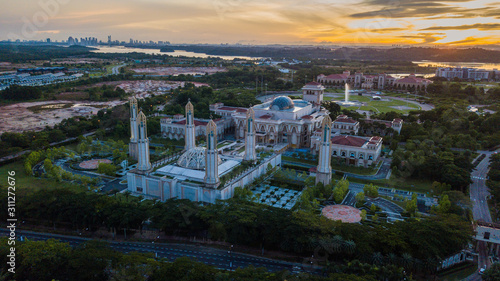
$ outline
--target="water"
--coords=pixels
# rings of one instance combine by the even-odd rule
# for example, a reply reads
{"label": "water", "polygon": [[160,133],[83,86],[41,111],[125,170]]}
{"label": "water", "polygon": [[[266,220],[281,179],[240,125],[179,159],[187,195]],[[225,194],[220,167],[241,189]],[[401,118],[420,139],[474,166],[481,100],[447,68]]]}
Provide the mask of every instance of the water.
{"label": "water", "polygon": [[119,46],[110,47],[108,46],[99,46],[94,48],[98,49],[91,52],[98,53],[132,53],[134,52],[148,54],[179,56],[190,57],[202,58],[215,57],[219,57],[225,60],[241,59],[252,60],[257,60],[262,58],[260,57],[236,56],[214,55],[210,55],[203,53],[199,53],[180,50],[174,50],[174,52],[161,52],[160,49],[150,49],[134,48]]}
{"label": "water", "polygon": [[488,70],[500,69],[500,63],[487,63],[465,62],[443,62],[429,61],[425,60],[423,61],[415,61],[411,62],[414,63],[422,67],[428,67],[426,66],[435,67],[457,67],[478,68]]}
{"label": "water", "polygon": [[345,86],[345,102],[348,103],[349,101],[349,84],[346,83]]}

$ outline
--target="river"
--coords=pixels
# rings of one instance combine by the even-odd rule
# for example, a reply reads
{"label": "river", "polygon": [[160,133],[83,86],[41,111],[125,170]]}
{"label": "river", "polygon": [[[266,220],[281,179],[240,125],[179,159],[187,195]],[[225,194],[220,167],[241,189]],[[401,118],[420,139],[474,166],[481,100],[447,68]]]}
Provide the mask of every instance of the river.
{"label": "river", "polygon": [[429,66],[434,67],[457,67],[476,68],[488,70],[500,69],[500,64],[498,63],[488,63],[466,62],[443,62],[429,61],[423,60],[425,61],[413,61],[412,63],[416,64],[423,67]]}
{"label": "river", "polygon": [[210,55],[203,53],[198,53],[180,50],[174,50],[174,52],[161,52],[160,49],[152,49],[134,48],[119,46],[112,46],[114,47],[106,46],[100,46],[96,47],[92,47],[98,49],[90,52],[101,53],[132,53],[134,52],[148,54],[155,54],[176,56],[193,57],[203,58],[214,57],[219,57],[225,60],[242,59],[251,60],[255,60],[262,59],[259,57],[237,56],[215,55]]}

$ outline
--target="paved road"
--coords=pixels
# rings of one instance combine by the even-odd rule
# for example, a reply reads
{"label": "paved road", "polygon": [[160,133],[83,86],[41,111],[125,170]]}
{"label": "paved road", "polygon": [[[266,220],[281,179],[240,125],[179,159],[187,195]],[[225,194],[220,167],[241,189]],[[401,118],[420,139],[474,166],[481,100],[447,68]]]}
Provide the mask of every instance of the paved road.
{"label": "paved road", "polygon": [[[482,220],[485,222],[493,222],[489,210],[487,200],[489,193],[486,183],[486,179],[489,168],[489,161],[490,157],[493,152],[486,151],[482,151],[486,156],[477,166],[475,170],[471,174],[472,183],[470,186],[470,198],[473,205],[472,211],[474,220]],[[489,264],[486,242],[478,241],[478,269],[484,266],[489,266]],[[466,280],[482,280],[479,274],[475,273],[475,274],[471,276]]]}
{"label": "paved road", "polygon": [[126,66],[126,64],[123,64],[116,66],[112,68],[112,75],[118,75],[119,73],[119,69],[122,67]]}
{"label": "paved road", "polygon": [[[206,264],[214,266],[218,268],[227,270],[239,267],[246,267],[252,265],[255,267],[264,267],[270,271],[292,270],[294,266],[302,266],[302,264],[269,259],[237,252],[233,251],[224,250],[195,245],[166,243],[125,242],[108,241],[104,242],[108,242],[110,247],[115,250],[125,253],[133,252],[150,253],[154,253],[160,258],[166,258],[171,261],[181,257],[190,257]],[[17,238],[21,236],[30,240],[42,240],[55,239],[68,243],[73,247],[92,239],[79,237],[27,231],[16,229]],[[319,267],[312,268],[307,265],[307,269],[303,267],[303,271],[320,274],[322,269]],[[0,229],[0,236],[9,236],[9,230],[5,229]]]}

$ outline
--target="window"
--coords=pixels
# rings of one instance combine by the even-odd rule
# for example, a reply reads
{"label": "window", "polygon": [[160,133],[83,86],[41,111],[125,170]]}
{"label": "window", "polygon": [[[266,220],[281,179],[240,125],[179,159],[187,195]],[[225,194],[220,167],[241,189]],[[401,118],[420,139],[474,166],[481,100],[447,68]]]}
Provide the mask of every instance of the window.
{"label": "window", "polygon": [[141,187],[137,187],[137,192],[141,192],[142,193],[143,192],[143,188]]}
{"label": "window", "polygon": [[371,155],[369,155],[368,158],[369,160],[373,160],[373,156]]}
{"label": "window", "polygon": [[333,151],[333,155],[336,156],[337,156],[337,151]]}
{"label": "window", "polygon": [[490,236],[490,232],[485,232],[484,235],[484,239],[488,239],[489,241]]}
{"label": "window", "polygon": [[345,157],[346,156],[346,152],[341,152],[341,156]]}
{"label": "window", "polygon": [[359,159],[364,159],[364,155],[362,154],[360,154],[359,157]]}
{"label": "window", "polygon": [[350,155],[351,158],[355,158],[355,153],[351,152]]}

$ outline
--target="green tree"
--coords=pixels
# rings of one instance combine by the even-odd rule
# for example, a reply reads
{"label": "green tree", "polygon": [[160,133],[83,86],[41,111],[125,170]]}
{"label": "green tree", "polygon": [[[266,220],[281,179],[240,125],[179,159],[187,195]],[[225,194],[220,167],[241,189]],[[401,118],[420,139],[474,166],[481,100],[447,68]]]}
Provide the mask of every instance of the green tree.
{"label": "green tree", "polygon": [[103,174],[110,176],[115,176],[117,169],[118,168],[114,165],[109,163],[99,163],[97,171],[98,173]]}
{"label": "green tree", "polygon": [[494,263],[490,268],[485,271],[482,277],[483,280],[488,281],[500,281],[500,263]]}

